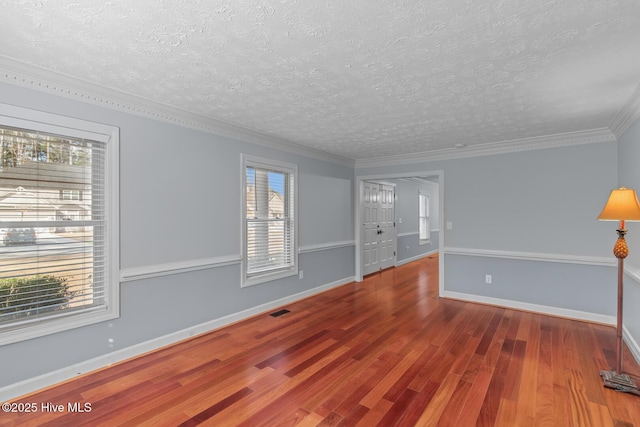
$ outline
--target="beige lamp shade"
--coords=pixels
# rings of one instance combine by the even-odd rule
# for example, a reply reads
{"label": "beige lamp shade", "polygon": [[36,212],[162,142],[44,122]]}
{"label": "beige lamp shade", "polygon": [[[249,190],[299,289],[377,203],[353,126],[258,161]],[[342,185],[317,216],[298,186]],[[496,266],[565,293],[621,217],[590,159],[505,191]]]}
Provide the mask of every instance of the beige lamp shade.
{"label": "beige lamp shade", "polygon": [[640,221],[640,203],[638,200],[635,190],[622,187],[621,188],[612,190],[608,200],[604,208],[598,217],[599,220],[611,220]]}

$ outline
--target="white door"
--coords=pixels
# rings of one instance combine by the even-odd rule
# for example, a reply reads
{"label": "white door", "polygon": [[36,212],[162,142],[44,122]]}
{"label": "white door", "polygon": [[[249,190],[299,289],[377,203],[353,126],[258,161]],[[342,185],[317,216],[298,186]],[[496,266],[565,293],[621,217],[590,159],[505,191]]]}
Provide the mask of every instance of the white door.
{"label": "white door", "polygon": [[388,185],[380,185],[380,214],[379,223],[381,232],[379,235],[379,248],[378,252],[379,256],[379,269],[385,269],[395,265],[395,216],[394,211],[395,187]]}
{"label": "white door", "polygon": [[378,249],[379,225],[378,221],[379,203],[379,184],[364,182],[363,195],[364,204],[363,205],[363,248],[362,252],[363,256],[363,271],[365,275],[379,270],[378,265]]}
{"label": "white door", "polygon": [[393,266],[395,262],[395,225],[394,221],[395,191],[394,186],[370,182],[363,182],[363,241],[362,245],[363,263],[363,275],[369,274]]}

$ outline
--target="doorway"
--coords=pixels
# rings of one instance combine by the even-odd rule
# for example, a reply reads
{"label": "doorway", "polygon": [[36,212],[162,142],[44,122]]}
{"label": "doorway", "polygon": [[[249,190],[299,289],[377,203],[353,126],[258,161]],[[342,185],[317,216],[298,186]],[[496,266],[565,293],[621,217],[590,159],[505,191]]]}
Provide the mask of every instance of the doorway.
{"label": "doorway", "polygon": [[[376,186],[380,190],[379,184],[388,185],[402,178],[431,178],[438,186],[438,192],[437,199],[431,201],[439,200],[437,205],[438,217],[435,223],[439,232],[434,241],[440,253],[438,258],[439,274],[439,294],[442,295],[444,291],[445,269],[445,229],[444,224],[445,220],[444,205],[444,170],[432,170],[430,171],[419,171],[385,174],[355,176],[355,190],[355,228],[354,226],[356,244],[355,249],[355,281],[362,281],[364,275],[380,270],[381,264],[374,267],[368,266],[365,270],[365,263],[370,264],[372,260],[380,260],[380,254],[365,261],[365,240],[369,238],[378,246],[378,241],[373,239],[378,237],[377,230],[377,222],[372,236],[367,236],[365,229],[365,202],[366,196],[365,183],[375,184],[369,188],[369,195],[371,199],[371,190],[375,191]],[[398,210],[397,205],[397,187],[394,196],[394,203],[393,222],[397,223]],[[392,226],[394,234],[392,250],[397,252],[397,228]],[[397,259],[397,255],[393,255],[392,260]],[[416,235],[418,232],[418,227],[416,223]],[[386,261],[390,258],[382,256]],[[366,229],[371,231],[371,225]],[[395,261],[389,265],[394,265]]]}

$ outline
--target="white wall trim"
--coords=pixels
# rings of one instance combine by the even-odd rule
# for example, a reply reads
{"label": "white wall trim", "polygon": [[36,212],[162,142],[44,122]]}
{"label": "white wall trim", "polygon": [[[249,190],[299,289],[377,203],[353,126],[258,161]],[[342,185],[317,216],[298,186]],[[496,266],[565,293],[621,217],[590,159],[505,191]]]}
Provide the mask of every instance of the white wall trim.
{"label": "white wall trim", "polygon": [[417,260],[430,256],[439,252],[438,250],[434,250],[426,253],[422,254],[409,258],[401,260],[396,262],[395,266],[397,267]]}
{"label": "white wall trim", "polygon": [[175,108],[167,105],[128,93],[101,86],[81,79],[39,67],[0,55],[0,80],[10,84],[29,88],[132,114],[226,137],[296,154],[354,168],[355,160],[308,147],[288,141]]}
{"label": "white wall trim", "polygon": [[344,241],[340,241],[309,245],[299,246],[299,253],[301,254],[313,252],[333,249],[350,246],[355,246],[355,240],[346,240]]}
{"label": "white wall trim", "polygon": [[[640,364],[640,345],[635,339],[628,329],[623,324],[623,337],[628,346],[636,361]],[[629,263],[625,263],[624,273],[630,277],[636,284],[640,284],[640,268],[634,265]]]}
{"label": "white wall trim", "polygon": [[419,231],[414,231],[416,232],[412,232],[398,233],[397,236],[398,238],[402,237],[406,237],[415,235],[419,235]]}
{"label": "white wall trim", "polygon": [[436,150],[428,152],[397,155],[382,157],[356,160],[355,165],[356,169],[369,167],[403,165],[445,160],[500,154],[577,145],[606,142],[617,142],[616,137],[612,131],[607,128],[596,129],[536,137],[473,145],[458,149],[452,149]]}
{"label": "white wall trim", "polygon": [[193,337],[197,335],[203,334],[246,319],[272,310],[349,283],[354,282],[354,277],[348,277],[340,280],[244,310],[150,340],[51,372],[0,388],[0,402],[9,400],[78,376],[137,356]]}
{"label": "white wall trim", "polygon": [[[127,282],[140,280],[157,277],[183,273],[211,268],[215,268],[233,265],[241,263],[242,259],[240,254],[224,256],[160,264],[122,269],[120,273],[120,282]],[[347,240],[311,245],[307,245],[299,247],[299,252],[301,254],[350,246],[355,246],[355,240]]]}
{"label": "white wall trim", "polygon": [[541,314],[592,322],[615,326],[616,322],[615,316],[606,315],[575,310],[528,303],[464,293],[448,291],[444,291],[442,297],[470,302],[479,303],[508,308],[532,312]]}
{"label": "white wall trim", "polygon": [[624,269],[624,273],[638,283],[640,283],[640,268],[632,264],[626,263],[625,264]]}
{"label": "white wall trim", "polygon": [[[411,232],[399,233],[398,232],[397,237],[406,237],[415,235],[419,235],[419,231],[413,231]],[[430,232],[433,233],[439,232],[439,229],[435,228],[437,229],[431,229]]]}
{"label": "white wall trim", "polygon": [[521,252],[492,250],[465,248],[457,248],[449,247],[444,249],[443,253],[449,255],[454,255],[473,256],[520,260],[563,263],[604,266],[615,266],[617,262],[615,258],[590,256],[572,255],[544,253]]}
{"label": "white wall trim", "polygon": [[623,340],[627,345],[635,360],[640,364],[640,346],[634,338],[628,329],[623,324]]}
{"label": "white wall trim", "polygon": [[628,128],[640,118],[640,84],[638,84],[634,91],[625,104],[616,115],[610,124],[609,127],[618,139],[625,133]]}
{"label": "white wall trim", "polygon": [[163,276],[219,267],[227,266],[241,263],[241,254],[184,261],[183,261],[122,269],[120,273],[120,282],[126,282],[133,281]]}

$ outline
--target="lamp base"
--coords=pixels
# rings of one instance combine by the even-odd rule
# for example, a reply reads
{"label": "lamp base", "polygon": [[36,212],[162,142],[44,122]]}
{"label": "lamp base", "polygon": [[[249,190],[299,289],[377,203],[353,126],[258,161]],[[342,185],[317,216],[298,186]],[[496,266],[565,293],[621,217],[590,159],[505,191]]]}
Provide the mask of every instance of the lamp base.
{"label": "lamp base", "polygon": [[628,393],[640,396],[640,390],[634,381],[630,377],[629,375],[622,373],[618,373],[615,371],[611,371],[603,370],[599,372],[603,379],[605,387],[613,389],[617,391]]}

